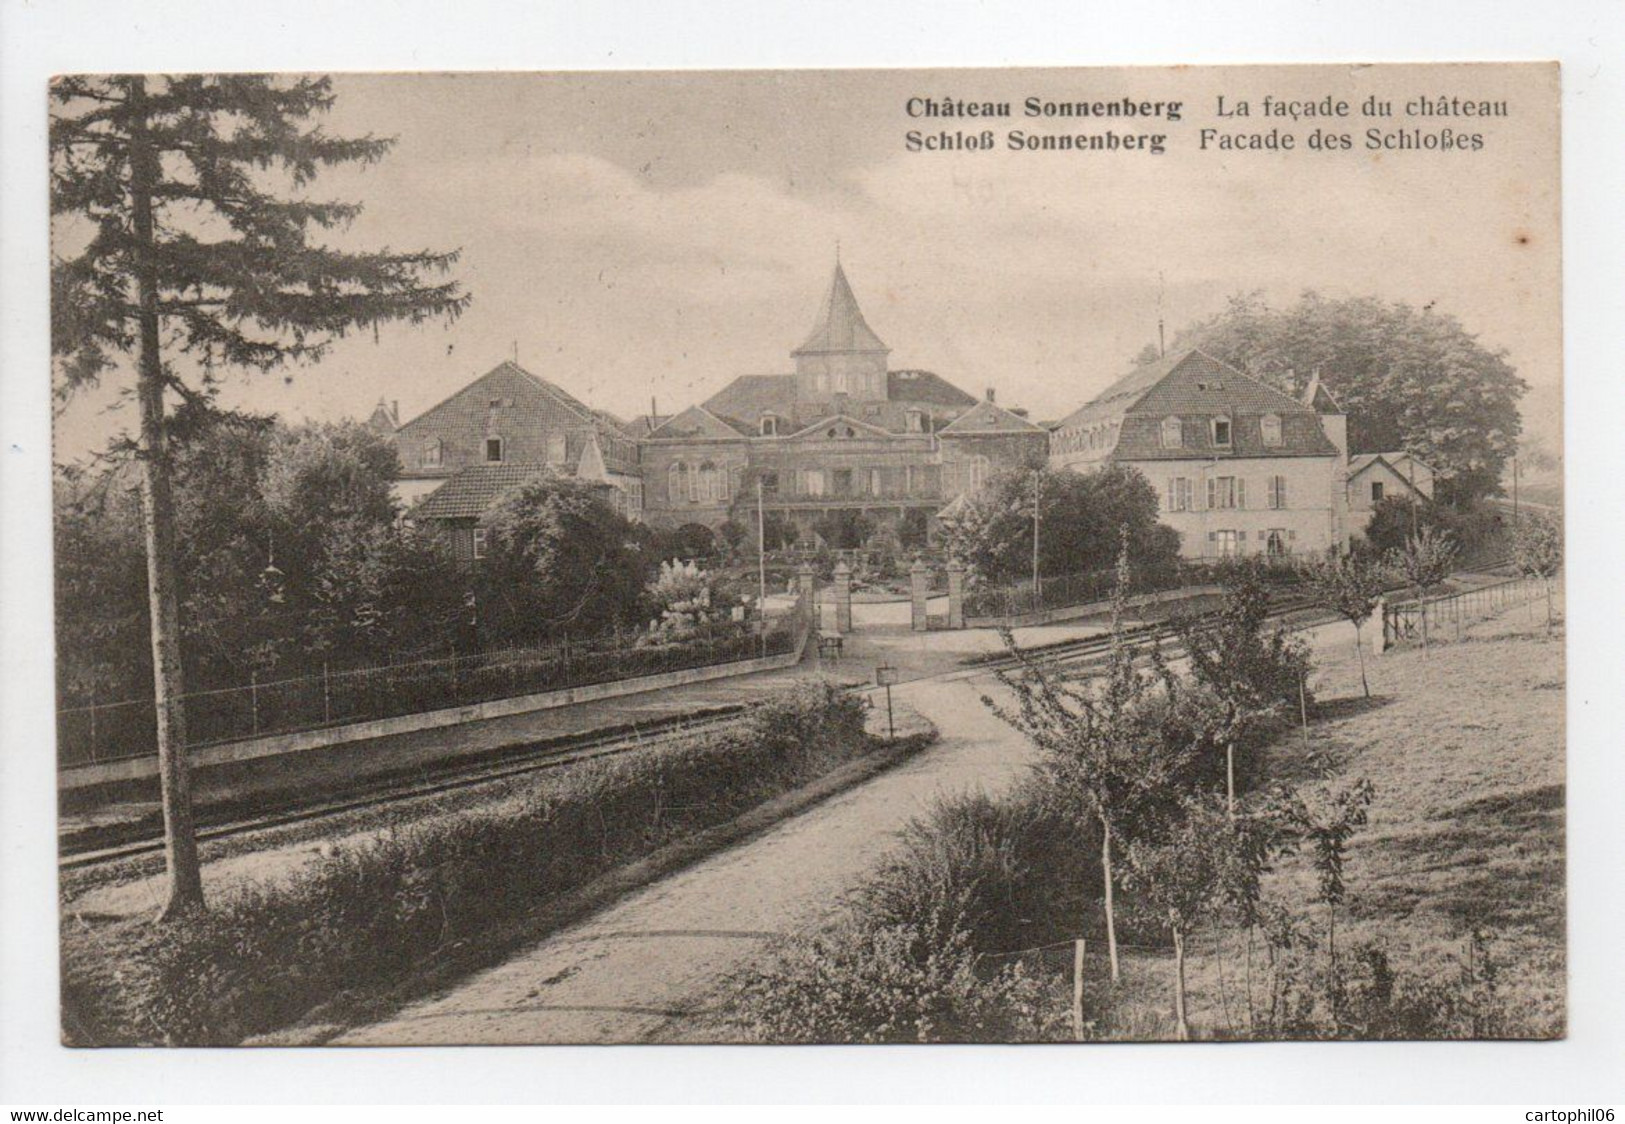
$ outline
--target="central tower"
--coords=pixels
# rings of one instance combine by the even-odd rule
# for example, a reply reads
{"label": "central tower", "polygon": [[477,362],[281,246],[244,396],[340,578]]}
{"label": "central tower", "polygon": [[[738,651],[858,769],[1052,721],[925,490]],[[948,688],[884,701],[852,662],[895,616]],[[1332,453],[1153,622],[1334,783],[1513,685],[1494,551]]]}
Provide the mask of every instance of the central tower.
{"label": "central tower", "polygon": [[874,401],[887,399],[887,358],[890,350],[867,324],[838,260],[832,280],[817,323],[803,344],[791,353],[796,363],[796,396],[799,401],[826,402],[841,394],[858,401]]}

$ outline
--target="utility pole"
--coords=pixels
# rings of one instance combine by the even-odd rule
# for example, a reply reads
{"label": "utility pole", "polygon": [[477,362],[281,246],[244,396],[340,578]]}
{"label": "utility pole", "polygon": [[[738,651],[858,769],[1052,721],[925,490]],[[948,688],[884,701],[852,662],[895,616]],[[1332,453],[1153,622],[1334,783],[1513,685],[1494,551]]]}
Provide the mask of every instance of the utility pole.
{"label": "utility pole", "polygon": [[1513,522],[1515,528],[1518,522],[1520,510],[1519,505],[1519,470],[1517,457],[1513,455],[1512,460],[1513,494]]}
{"label": "utility pole", "polygon": [[1041,517],[1040,510],[1041,488],[1041,469],[1033,469],[1033,501],[1034,505],[1033,520],[1032,574],[1034,593],[1034,610],[1038,611],[1042,608],[1040,576],[1040,535]]}
{"label": "utility pole", "polygon": [[759,594],[759,628],[761,637],[762,655],[766,656],[766,642],[767,628],[766,613],[765,534],[764,492],[762,475],[759,471],[756,480],[757,502],[758,562]]}

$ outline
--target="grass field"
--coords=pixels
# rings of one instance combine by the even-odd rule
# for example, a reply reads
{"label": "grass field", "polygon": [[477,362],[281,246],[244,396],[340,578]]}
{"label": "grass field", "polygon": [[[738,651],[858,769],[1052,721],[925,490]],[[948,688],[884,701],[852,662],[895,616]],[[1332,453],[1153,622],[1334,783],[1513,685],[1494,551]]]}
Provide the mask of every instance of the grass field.
{"label": "grass field", "polygon": [[[1377,788],[1368,826],[1354,837],[1347,864],[1349,898],[1336,923],[1339,947],[1369,942],[1385,950],[1396,968],[1417,978],[1442,981],[1460,972],[1472,931],[1482,931],[1499,974],[1497,989],[1510,1019],[1505,1033],[1521,1037],[1561,1037],[1565,1021],[1564,772],[1564,646],[1561,624],[1548,635],[1544,603],[1511,608],[1466,630],[1460,642],[1435,643],[1430,651],[1398,650],[1367,661],[1374,698],[1363,699],[1351,644],[1322,647],[1315,687],[1326,717],[1311,725],[1308,753],[1295,733],[1271,749],[1270,773],[1311,793],[1368,778]],[[1246,1036],[1245,960],[1240,936],[1207,932],[1192,941],[1192,1019],[1197,1036]],[[1125,1038],[1172,1037],[1167,957],[1145,953],[1128,959],[1129,978],[1112,999],[1114,1028]],[[1313,894],[1313,874],[1303,856],[1292,856],[1270,876],[1272,893],[1304,901]]]}

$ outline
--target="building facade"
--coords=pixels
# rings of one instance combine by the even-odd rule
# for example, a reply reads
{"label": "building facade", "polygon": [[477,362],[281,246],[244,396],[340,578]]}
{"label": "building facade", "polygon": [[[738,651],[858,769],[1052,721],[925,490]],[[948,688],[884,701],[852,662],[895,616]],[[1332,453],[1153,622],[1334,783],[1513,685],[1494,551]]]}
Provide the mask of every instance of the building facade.
{"label": "building facade", "polygon": [[699,524],[715,530],[730,518],[751,530],[758,510],[791,527],[801,539],[828,538],[831,525],[863,526],[883,535],[903,535],[908,527],[930,529],[938,511],[962,492],[974,490],[996,469],[1043,459],[1048,443],[1046,432],[1021,414],[996,405],[992,390],[981,401],[929,371],[889,369],[889,349],[869,326],[839,264],[810,334],[792,353],[793,373],[742,376],[702,403],[649,426],[641,442],[648,521],[665,527]]}
{"label": "building facade", "polygon": [[[648,415],[622,423],[513,363],[504,363],[393,433],[403,470],[397,493],[413,519],[440,519],[468,538],[468,552],[479,553],[471,536],[479,514],[506,490],[549,470],[603,483],[627,516],[666,529],[701,527],[714,534],[731,521],[752,538],[759,518],[804,541],[853,536],[898,540],[932,531],[937,513],[959,495],[975,490],[997,469],[1042,461],[1049,449],[1049,434],[1019,411],[999,406],[991,389],[981,400],[928,371],[890,369],[890,350],[868,324],[838,263],[811,333],[791,352],[792,372],[738,377],[710,398],[672,415]],[[387,431],[394,414],[381,406],[368,423]]]}
{"label": "building facade", "polygon": [[1050,464],[1083,471],[1109,463],[1139,469],[1160,492],[1162,521],[1180,533],[1182,556],[1196,560],[1255,554],[1278,555],[1346,547],[1350,535],[1346,417],[1314,377],[1299,398],[1281,392],[1194,348],[1134,371],[1050,429]]}
{"label": "building facade", "polygon": [[1351,531],[1362,534],[1370,521],[1376,505],[1386,499],[1400,499],[1418,503],[1431,502],[1434,492],[1434,473],[1427,464],[1405,452],[1358,454],[1350,458],[1347,489]]}

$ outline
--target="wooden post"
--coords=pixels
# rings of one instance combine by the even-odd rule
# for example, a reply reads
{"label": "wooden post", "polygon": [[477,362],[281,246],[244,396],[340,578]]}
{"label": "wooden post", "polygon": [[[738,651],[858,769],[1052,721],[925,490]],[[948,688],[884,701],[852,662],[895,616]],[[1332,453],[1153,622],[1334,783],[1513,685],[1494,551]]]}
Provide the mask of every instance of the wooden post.
{"label": "wooden post", "polygon": [[324,705],[324,723],[331,723],[331,701],[329,671],[328,661],[324,660],[322,667],[323,699]]}
{"label": "wooden post", "polygon": [[1074,943],[1073,978],[1072,1018],[1075,1041],[1085,1041],[1084,1008],[1084,981],[1086,949],[1086,941],[1078,938]]}
{"label": "wooden post", "polygon": [[89,744],[90,759],[93,764],[96,759],[96,711],[94,686],[89,692]]}
{"label": "wooden post", "polygon": [[1302,739],[1304,748],[1307,752],[1309,748],[1309,734],[1307,724],[1306,691],[1305,682],[1306,675],[1300,672],[1299,685],[1300,717],[1301,721]]}
{"label": "wooden post", "polygon": [[251,696],[251,725],[252,733],[257,735],[259,731],[259,725],[257,699],[257,670],[251,672],[250,692]]}

